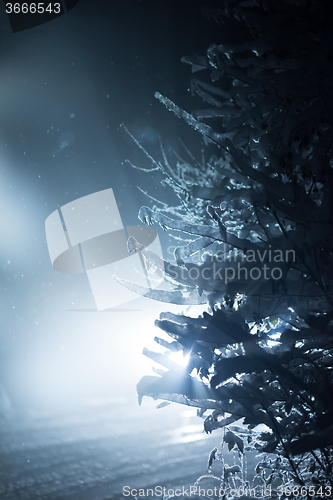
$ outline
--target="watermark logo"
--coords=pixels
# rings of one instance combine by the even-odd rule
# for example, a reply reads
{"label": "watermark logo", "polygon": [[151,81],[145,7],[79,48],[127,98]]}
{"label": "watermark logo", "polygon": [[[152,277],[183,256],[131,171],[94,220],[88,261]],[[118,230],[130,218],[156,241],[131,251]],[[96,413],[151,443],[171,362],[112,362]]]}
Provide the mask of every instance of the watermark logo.
{"label": "watermark logo", "polygon": [[197,485],[192,485],[188,487],[183,486],[178,488],[168,488],[161,486],[156,486],[153,488],[133,488],[130,486],[124,486],[122,491],[123,497],[131,497],[136,499],[139,497],[153,497],[151,498],[161,497],[165,500],[170,499],[168,498],[186,497],[221,498],[231,497],[234,498],[240,498],[244,497],[246,499],[259,497],[259,499],[264,497],[271,498],[273,490],[271,486],[267,487],[259,487],[231,488],[233,487],[220,488],[216,487],[212,488],[203,488]]}
{"label": "watermark logo", "polygon": [[[247,250],[243,252],[226,250],[218,250],[211,254],[207,252],[198,252],[192,256],[191,264],[184,267],[177,267],[167,264],[166,269],[167,273],[176,281],[183,281],[188,279],[198,283],[221,281],[226,285],[231,282],[235,281],[241,283],[273,280],[278,281],[284,277],[289,268],[296,260],[296,252],[292,249],[287,249],[283,250],[275,248],[269,245]],[[168,248],[168,253],[172,256],[178,247],[173,246]]]}
{"label": "watermark logo", "polygon": [[145,247],[162,259],[162,250],[156,230],[150,227],[142,226],[132,226],[124,227],[121,218],[113,191],[111,188],[75,200],[61,207],[48,216],[45,223],[46,238],[50,257],[53,268],[57,271],[64,273],[81,273],[86,272],[98,312],[104,310],[122,305],[138,298],[137,294],[129,290],[116,281],[115,277],[127,280],[149,289],[158,287],[163,278],[157,277],[152,281],[149,276],[139,249],[130,253],[127,247],[128,238],[132,237]]}

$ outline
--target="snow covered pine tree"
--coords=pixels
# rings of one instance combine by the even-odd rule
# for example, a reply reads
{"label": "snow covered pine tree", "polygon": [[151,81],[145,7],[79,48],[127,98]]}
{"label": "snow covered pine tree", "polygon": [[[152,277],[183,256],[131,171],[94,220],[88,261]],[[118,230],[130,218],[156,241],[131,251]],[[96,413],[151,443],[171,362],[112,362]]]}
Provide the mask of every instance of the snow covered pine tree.
{"label": "snow covered pine tree", "polygon": [[[255,470],[265,483],[273,484],[272,497],[276,496],[279,483],[304,489],[293,494],[317,498],[324,496],[333,485],[332,467],[333,455],[333,296],[333,238],[332,209],[333,183],[333,2],[320,0],[222,0],[219,9],[203,8],[205,16],[222,25],[231,17],[243,26],[246,40],[243,44],[211,45],[205,56],[194,55],[183,58],[183,62],[191,65],[193,73],[208,71],[211,81],[191,78],[192,94],[202,97],[206,108],[188,113],[159,93],[154,97],[203,136],[207,145],[215,145],[216,151],[206,163],[197,162],[189,151],[188,162],[162,150],[162,161],[155,160],[146,153],[153,164],[150,170],[159,169],[165,176],[165,183],[174,190],[180,201],[179,205],[171,207],[162,203],[140,209],[139,217],[145,223],[157,223],[165,229],[179,231],[191,241],[175,250],[176,264],[162,261],[144,249],[134,239],[129,243],[134,251],[140,249],[147,263],[161,269],[172,290],[146,290],[122,280],[128,288],[153,299],[176,304],[209,304],[208,312],[197,318],[164,312],[156,324],[174,340],[154,339],[167,350],[164,355],[145,350],[145,354],[165,367],[159,376],[144,376],[137,387],[140,402],[144,395],[197,407],[200,417],[212,410],[203,423],[207,432],[228,426],[224,438],[231,449],[235,443],[240,454],[244,452],[243,436],[248,436],[246,448],[275,454],[274,461],[264,457]],[[189,358],[187,368],[180,371],[167,355],[173,350],[182,350]],[[264,432],[254,432],[259,423],[267,426]],[[222,457],[214,449],[209,462]],[[244,425],[235,429],[230,425],[240,419]],[[200,252],[201,262],[193,258]]]}

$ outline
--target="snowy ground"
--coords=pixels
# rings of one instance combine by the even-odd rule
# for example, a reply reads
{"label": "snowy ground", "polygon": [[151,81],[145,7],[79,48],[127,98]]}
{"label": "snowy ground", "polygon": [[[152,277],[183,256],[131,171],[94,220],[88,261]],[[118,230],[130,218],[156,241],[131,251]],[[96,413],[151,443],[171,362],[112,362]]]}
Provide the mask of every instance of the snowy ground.
{"label": "snowy ground", "polygon": [[[156,410],[154,402],[147,399],[140,408],[134,401],[94,401],[66,415],[43,417],[36,416],[14,421],[2,420],[1,441],[0,500],[101,500],[123,498],[122,487],[141,488],[159,486],[169,488],[193,485],[198,476],[206,473],[208,454],[212,448],[219,445],[221,434],[218,430],[210,436],[203,433],[203,421],[195,416],[195,410],[176,405]],[[214,472],[218,475],[219,469],[217,463]],[[230,465],[234,459],[230,453]]]}

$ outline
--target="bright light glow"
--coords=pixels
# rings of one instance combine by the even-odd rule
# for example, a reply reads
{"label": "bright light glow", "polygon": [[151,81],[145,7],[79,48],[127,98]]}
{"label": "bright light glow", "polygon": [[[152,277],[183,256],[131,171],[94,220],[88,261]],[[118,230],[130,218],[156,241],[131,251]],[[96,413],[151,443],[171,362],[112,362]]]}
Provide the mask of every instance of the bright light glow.
{"label": "bright light glow", "polygon": [[183,444],[207,439],[207,435],[204,432],[202,423],[197,424],[193,424],[185,425],[176,429],[169,433],[171,440],[171,444]]}
{"label": "bright light glow", "polygon": [[172,352],[169,356],[168,355],[169,359],[183,367],[187,366],[189,359],[189,354],[185,356],[183,355],[183,351]]}

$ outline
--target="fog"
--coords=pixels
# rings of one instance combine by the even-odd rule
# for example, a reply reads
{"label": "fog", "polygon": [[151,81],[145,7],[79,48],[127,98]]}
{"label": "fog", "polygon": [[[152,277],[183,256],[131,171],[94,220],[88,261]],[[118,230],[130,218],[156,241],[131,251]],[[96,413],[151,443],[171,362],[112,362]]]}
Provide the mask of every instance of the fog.
{"label": "fog", "polygon": [[[220,438],[203,434],[203,421],[195,416],[195,409],[174,405],[156,410],[157,403],[146,398],[140,408],[137,402],[136,385],[143,375],[151,374],[153,362],[141,354],[143,347],[153,348],[155,335],[164,336],[153,324],[163,310],[184,311],[182,306],[170,306],[141,297],[113,308],[98,311],[86,273],[70,274],[57,272],[52,266],[45,231],[45,220],[54,212],[74,200],[112,188],[124,227],[139,225],[138,210],[150,202],[138,187],[166,203],[175,201],[171,192],[161,185],[162,176],[155,172],[153,176],[131,168],[126,159],[142,168],[150,167],[149,161],[120,128],[122,122],[142,145],[157,159],[160,154],[160,138],[166,148],[172,147],[184,154],[179,138],[196,156],[202,153],[197,134],[166,110],[154,97],[156,90],[191,112],[198,101],[189,94],[190,68],[180,62],[181,57],[196,52],[203,55],[210,43],[219,43],[220,29],[202,16],[200,2],[171,0],[80,0],[72,10],[51,22],[13,33],[3,3],[0,7],[0,117],[0,250],[1,272],[0,301],[2,324],[0,342],[0,418],[1,466],[0,497],[5,500],[29,499],[94,500],[119,497],[125,484],[135,488],[152,485],[173,486],[191,484],[206,470],[207,455]],[[158,228],[158,235],[164,256],[170,259],[175,242]],[[234,29],[224,27],[224,35],[232,36]],[[203,311],[192,307],[193,315]]]}
{"label": "fog", "polygon": [[[158,173],[154,178],[134,170],[124,162],[128,157],[139,166],[147,167],[147,160],[126,135],[119,130],[119,125],[124,122],[140,142],[153,153],[158,151],[159,135],[165,144],[179,147],[179,137],[186,142],[193,141],[194,133],[167,112],[153,97],[156,90],[185,105],[191,101],[188,91],[190,73],[180,59],[186,53],[205,48],[212,40],[211,28],[200,12],[200,4],[195,2],[149,2],[122,1],[92,2],[81,0],[74,9],[55,21],[13,34],[3,8],[1,12],[1,71],[0,134],[1,182],[0,186],[1,220],[1,380],[2,406],[15,412],[56,411],[85,399],[127,394],[135,397],[135,384],[151,365],[141,354],[142,347],[153,338],[153,322],[166,307],[145,299],[138,299],[129,312],[79,312],[95,306],[86,276],[57,273],[52,267],[46,243],[44,224],[47,217],[59,207],[78,198],[109,188],[114,191],[124,225],[138,225],[138,209],[148,201],[136,186],[144,187],[154,196],[165,200],[171,194],[161,188]],[[169,243],[166,235],[162,234],[161,239],[164,253]]]}

